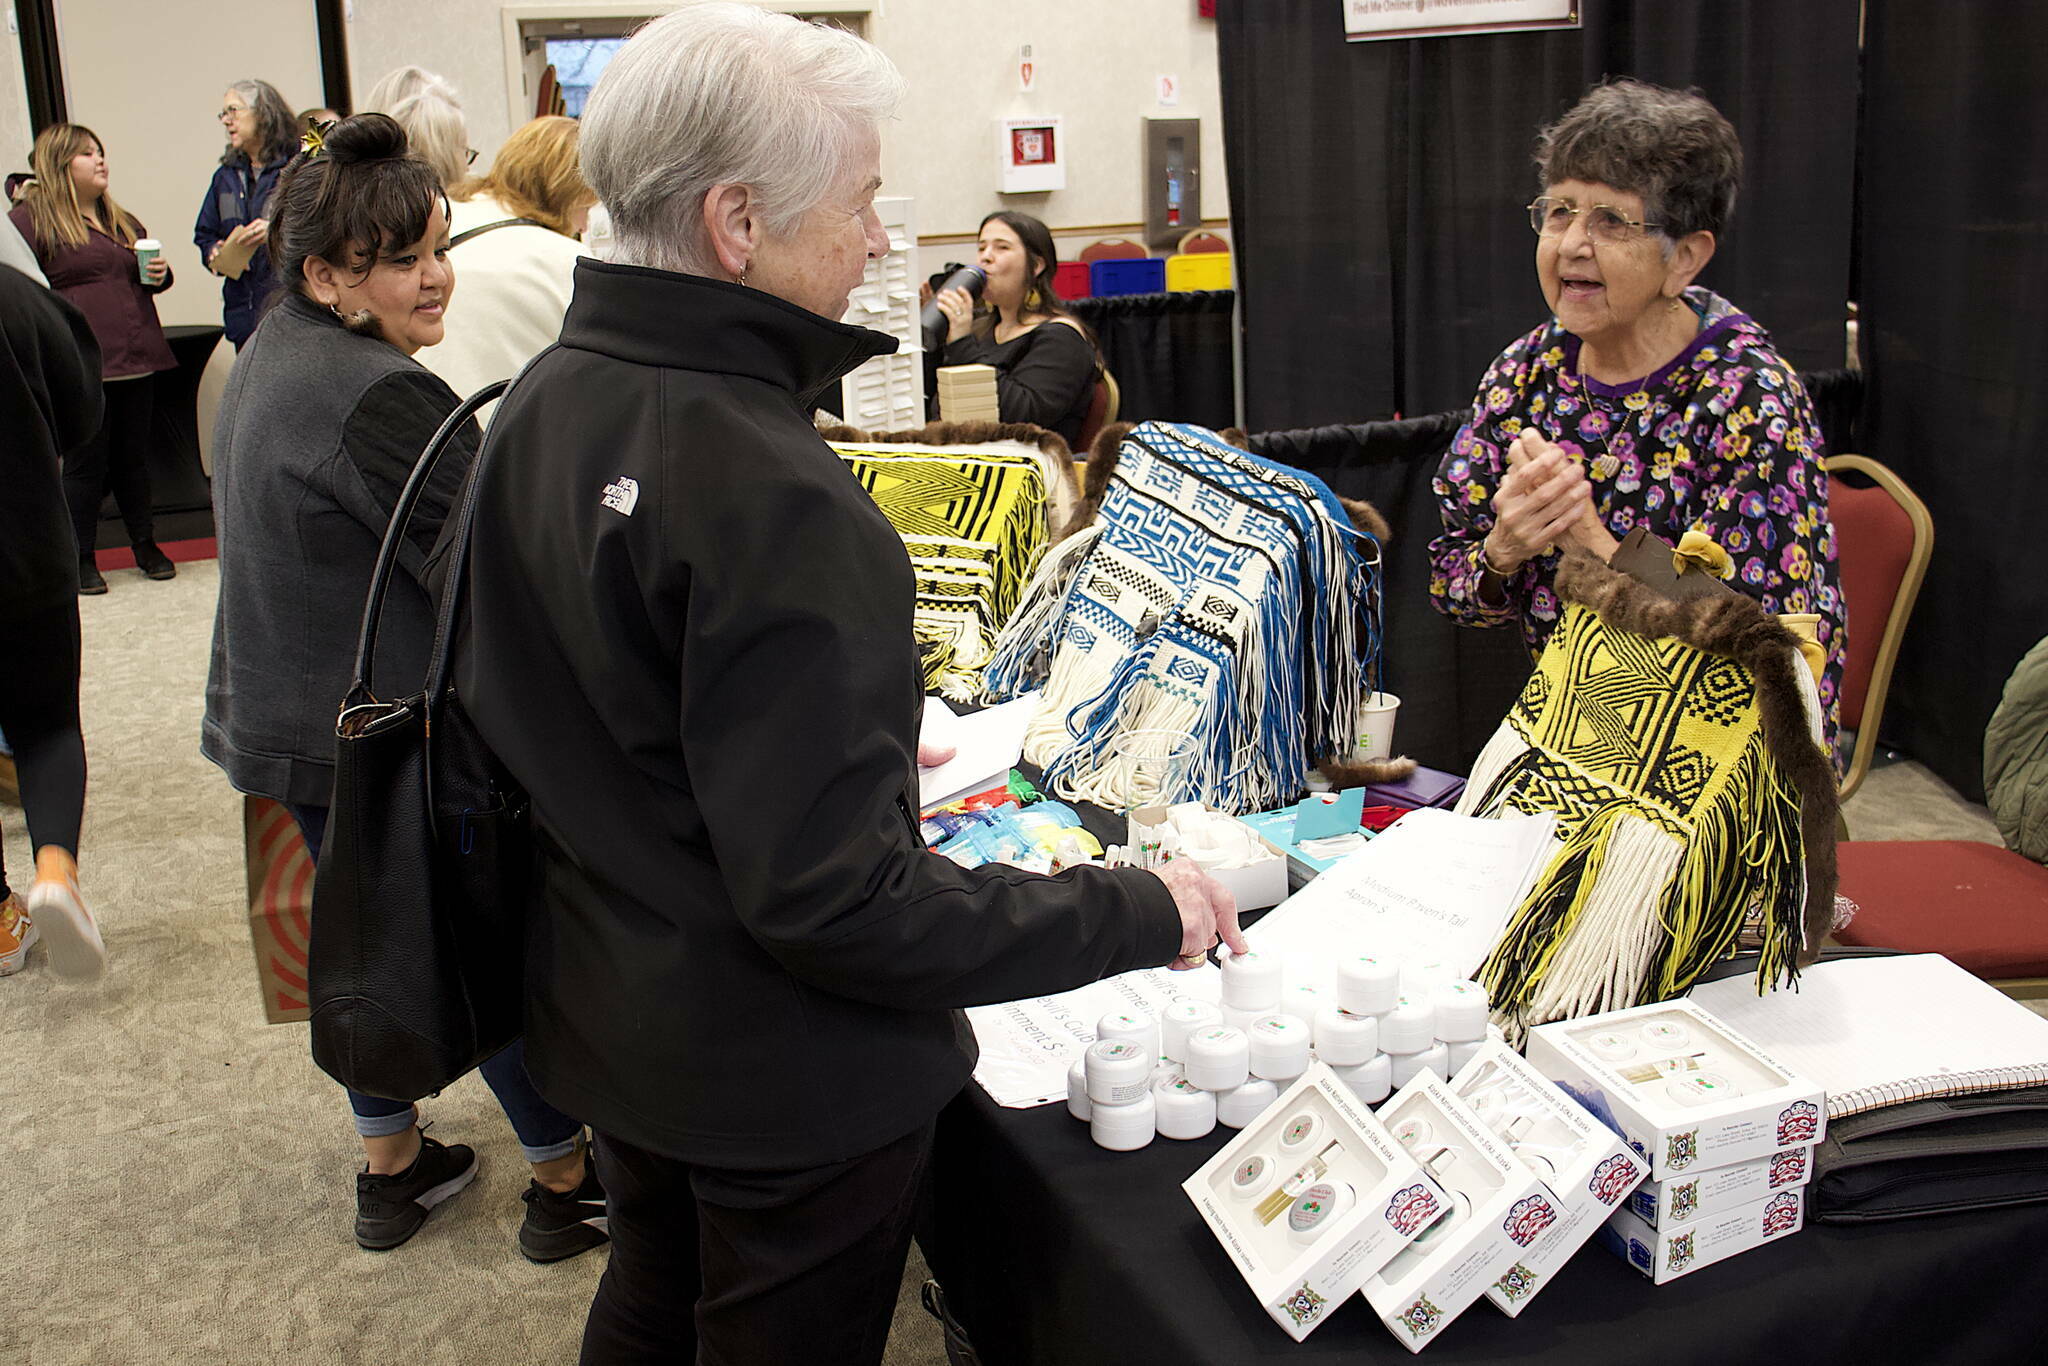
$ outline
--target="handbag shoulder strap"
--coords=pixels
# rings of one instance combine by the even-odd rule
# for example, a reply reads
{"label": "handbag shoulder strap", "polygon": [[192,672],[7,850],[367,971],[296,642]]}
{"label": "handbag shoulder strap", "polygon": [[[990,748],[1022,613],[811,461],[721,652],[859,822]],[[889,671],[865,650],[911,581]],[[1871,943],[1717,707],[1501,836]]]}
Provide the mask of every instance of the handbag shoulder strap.
{"label": "handbag shoulder strap", "polygon": [[[430,725],[448,688],[455,636],[468,577],[468,554],[478,498],[493,450],[488,436],[472,463],[457,506],[451,511],[452,537],[447,550],[448,564],[427,673],[425,693]],[[505,387],[515,386],[557,346],[551,345],[533,357]]]}
{"label": "handbag shoulder strap", "polygon": [[[351,686],[341,705],[344,711],[372,700],[371,677],[377,636],[386,595],[410,519],[440,459],[456,433],[478,409],[505,391],[512,381],[499,380],[485,386],[459,404],[441,424],[417,460],[396,503],[379,550],[365,604]],[[459,559],[450,570],[459,574]]]}
{"label": "handbag shoulder strap", "polygon": [[467,229],[451,238],[449,246],[451,250],[469,240],[483,234],[505,227],[525,225],[540,227],[546,226],[531,218],[519,217],[490,222]]}

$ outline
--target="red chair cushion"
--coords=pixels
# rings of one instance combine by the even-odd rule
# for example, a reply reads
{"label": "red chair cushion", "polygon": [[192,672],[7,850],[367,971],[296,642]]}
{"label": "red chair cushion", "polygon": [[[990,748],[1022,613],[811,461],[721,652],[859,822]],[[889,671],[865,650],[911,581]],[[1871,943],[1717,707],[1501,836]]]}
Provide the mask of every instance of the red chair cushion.
{"label": "red chair cushion", "polygon": [[1840,725],[1852,729],[1859,728],[1877,654],[1913,550],[1913,525],[1907,513],[1881,486],[1856,487],[1839,478],[1829,482],[1829,514],[1835,528],[1840,581],[1847,608],[1847,646],[1840,703]]}
{"label": "red chair cushion", "polygon": [[1845,944],[1942,954],[1986,980],[2048,975],[2048,868],[2000,846],[1966,841],[1847,841],[1838,845],[1839,891],[1859,906],[1858,914],[1835,937]]}

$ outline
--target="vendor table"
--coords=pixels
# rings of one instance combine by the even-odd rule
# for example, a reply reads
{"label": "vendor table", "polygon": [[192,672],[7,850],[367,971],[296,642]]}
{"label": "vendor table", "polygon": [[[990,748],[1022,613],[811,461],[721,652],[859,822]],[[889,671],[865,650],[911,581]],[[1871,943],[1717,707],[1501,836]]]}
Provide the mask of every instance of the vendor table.
{"label": "vendor table", "polygon": [[[1120,1366],[1275,1363],[1333,1359],[1394,1363],[1413,1360],[1355,1295],[1301,1344],[1294,1343],[1267,1317],[1178,1187],[1236,1132],[1225,1128],[1192,1143],[1160,1139],[1136,1153],[1108,1153],[1060,1105],[1005,1111],[971,1085],[941,1117],[935,1148],[933,1225],[921,1240],[929,1263],[985,1365]],[[2048,1205],[1859,1226],[1819,1225],[1657,1287],[1599,1247],[1587,1246],[1515,1320],[1480,1302],[1447,1327],[1421,1357],[1436,1366],[1470,1362],[1645,1363],[1972,1363],[2040,1361],[2048,1321]]]}

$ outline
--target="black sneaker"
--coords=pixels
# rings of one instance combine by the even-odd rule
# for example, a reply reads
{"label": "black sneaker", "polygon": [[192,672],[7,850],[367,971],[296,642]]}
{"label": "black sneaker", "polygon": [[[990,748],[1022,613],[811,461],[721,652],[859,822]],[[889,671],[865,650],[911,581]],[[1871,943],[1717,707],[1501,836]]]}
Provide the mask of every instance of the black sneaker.
{"label": "black sneaker", "polygon": [[134,544],[133,551],[138,568],[151,580],[168,580],[174,578],[177,572],[173,562],[151,538]]}
{"label": "black sneaker", "polygon": [[79,594],[84,595],[101,595],[107,593],[108,586],[92,555],[84,555],[79,559]]}
{"label": "black sneaker", "polygon": [[389,1175],[358,1174],[355,1238],[364,1250],[386,1251],[405,1243],[423,1224],[434,1207],[464,1189],[477,1175],[478,1163],[474,1151],[466,1145],[445,1145],[422,1133],[419,1155],[405,1172]]}
{"label": "black sneaker", "polygon": [[558,1193],[533,1180],[522,1197],[527,1206],[518,1237],[519,1249],[531,1262],[550,1263],[573,1257],[609,1241],[606,1195],[586,1154],[586,1173],[580,1186],[572,1192]]}

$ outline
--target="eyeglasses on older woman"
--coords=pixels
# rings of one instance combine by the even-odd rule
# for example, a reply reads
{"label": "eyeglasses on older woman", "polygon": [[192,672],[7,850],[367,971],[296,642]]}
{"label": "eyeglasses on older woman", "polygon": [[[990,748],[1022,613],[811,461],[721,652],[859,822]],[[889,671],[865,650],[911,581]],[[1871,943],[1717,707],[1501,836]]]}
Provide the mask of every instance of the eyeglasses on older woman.
{"label": "eyeglasses on older woman", "polygon": [[1634,220],[1611,206],[1598,204],[1582,209],[1565,199],[1542,196],[1526,206],[1531,228],[1541,236],[1556,236],[1565,233],[1573,220],[1584,214],[1587,233],[1595,243],[1602,245],[1621,245],[1634,240],[1643,232],[1659,230],[1662,225]]}

